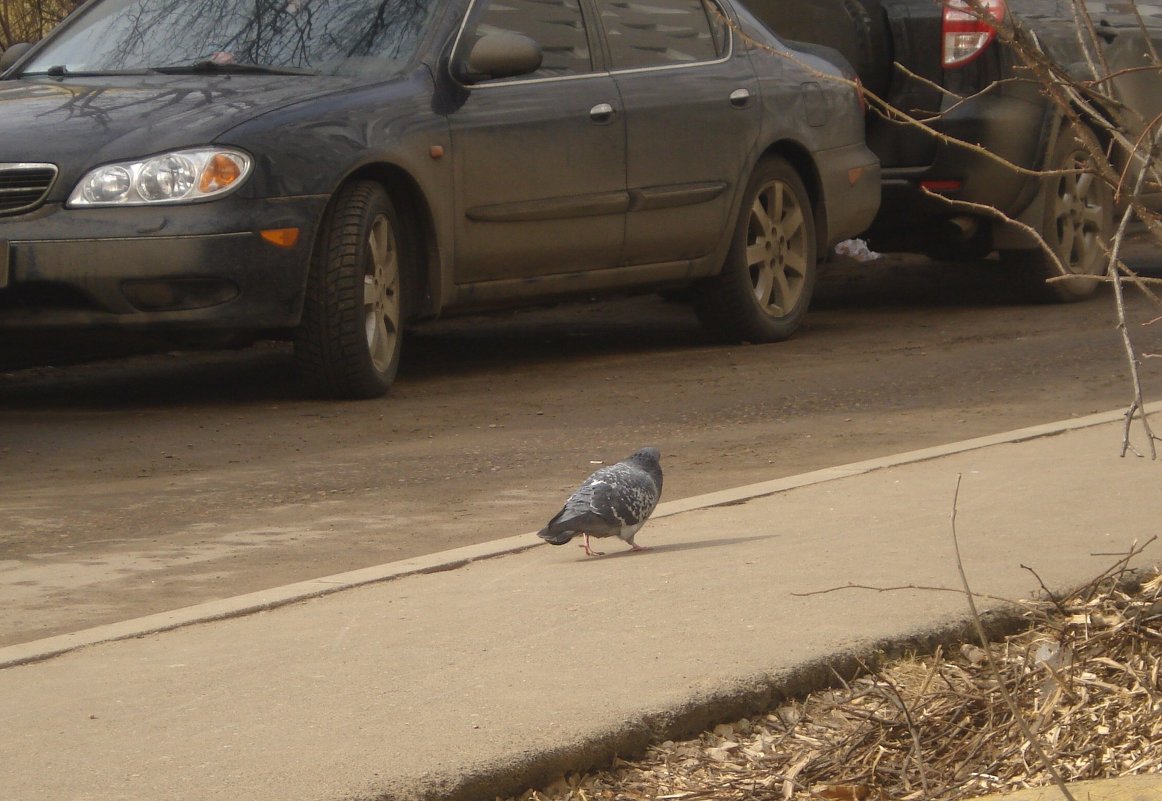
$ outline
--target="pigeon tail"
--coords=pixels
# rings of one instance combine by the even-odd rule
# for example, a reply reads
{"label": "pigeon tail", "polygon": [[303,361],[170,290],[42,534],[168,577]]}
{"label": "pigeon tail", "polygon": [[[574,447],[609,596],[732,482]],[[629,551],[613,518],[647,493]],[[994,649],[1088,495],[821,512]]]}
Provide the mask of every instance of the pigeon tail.
{"label": "pigeon tail", "polygon": [[597,514],[588,511],[570,516],[566,516],[568,509],[564,509],[543,528],[538,532],[538,536],[550,543],[556,545],[564,545],[577,536],[584,534],[588,534],[596,536],[608,536],[619,532],[621,527],[613,526],[606,520]]}
{"label": "pigeon tail", "polygon": [[575,530],[560,528],[554,528],[550,525],[542,529],[538,532],[538,536],[553,545],[565,545],[581,532]]}

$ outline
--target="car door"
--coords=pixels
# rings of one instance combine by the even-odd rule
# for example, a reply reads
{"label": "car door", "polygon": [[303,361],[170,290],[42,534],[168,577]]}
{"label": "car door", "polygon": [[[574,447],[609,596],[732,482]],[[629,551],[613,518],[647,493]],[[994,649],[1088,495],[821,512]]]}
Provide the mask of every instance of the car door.
{"label": "car door", "polygon": [[491,32],[515,32],[532,38],[543,50],[542,67],[535,73],[514,78],[486,81],[468,87],[462,104],[448,115],[456,186],[455,277],[458,284],[616,268],[623,242],[626,205],[624,120],[612,77],[594,69],[594,49],[579,0],[478,0],[468,18],[458,49]]}
{"label": "car door", "polygon": [[722,240],[734,196],[757,139],[760,116],[757,82],[746,54],[733,55],[731,31],[717,11],[708,14],[703,0],[596,0],[608,44],[612,70],[624,107],[627,141],[627,186],[630,196],[623,264],[689,260],[708,254]]}

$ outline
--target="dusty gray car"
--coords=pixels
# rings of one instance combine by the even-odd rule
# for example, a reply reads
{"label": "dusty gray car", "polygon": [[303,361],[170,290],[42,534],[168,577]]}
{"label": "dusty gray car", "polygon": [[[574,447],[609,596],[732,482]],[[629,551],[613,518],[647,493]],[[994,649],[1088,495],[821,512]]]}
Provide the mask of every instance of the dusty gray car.
{"label": "dusty gray car", "polygon": [[302,377],[315,391],[342,398],[382,395],[395,376],[406,326],[449,313],[622,291],[689,290],[706,325],[734,340],[773,341],[792,335],[808,307],[820,253],[867,227],[879,203],[879,163],[863,143],[863,109],[842,68],[812,51],[793,51],[726,0],[91,0],[41,43],[5,53],[0,86],[0,329],[127,327],[181,337],[292,337]]}

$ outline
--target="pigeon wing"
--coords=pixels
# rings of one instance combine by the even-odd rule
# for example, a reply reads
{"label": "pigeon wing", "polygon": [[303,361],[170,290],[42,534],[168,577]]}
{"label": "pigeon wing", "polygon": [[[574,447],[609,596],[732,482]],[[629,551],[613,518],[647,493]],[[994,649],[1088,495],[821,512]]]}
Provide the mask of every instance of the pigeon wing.
{"label": "pigeon wing", "polygon": [[658,503],[660,488],[648,472],[633,464],[621,462],[596,470],[567,501],[562,509],[537,535],[553,544],[563,544],[582,534],[599,537],[632,535],[650,515]]}
{"label": "pigeon wing", "polygon": [[621,528],[639,525],[651,514],[657,503],[659,494],[657,485],[648,473],[635,466],[621,462],[603,469],[592,475],[589,508],[603,519]]}
{"label": "pigeon wing", "polygon": [[565,544],[574,537],[583,534],[594,536],[608,536],[618,534],[620,527],[616,520],[602,513],[601,509],[608,506],[608,501],[604,498],[608,487],[603,479],[604,473],[612,468],[602,468],[586,479],[577,491],[572,494],[563,507],[537,535],[553,544]]}
{"label": "pigeon wing", "polygon": [[621,536],[632,535],[654,511],[660,497],[660,489],[649,473],[634,465],[620,463],[611,467],[605,483],[606,487],[598,492],[602,510],[605,515],[617,521],[623,531],[616,532]]}

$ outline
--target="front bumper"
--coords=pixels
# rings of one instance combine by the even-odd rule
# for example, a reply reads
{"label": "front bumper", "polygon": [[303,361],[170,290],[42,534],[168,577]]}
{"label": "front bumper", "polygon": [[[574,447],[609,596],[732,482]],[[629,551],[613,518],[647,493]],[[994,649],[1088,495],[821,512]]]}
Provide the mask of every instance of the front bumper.
{"label": "front bumper", "polygon": [[[29,214],[0,219],[0,330],[85,327],[105,327],[168,330],[255,331],[291,327],[299,321],[313,238],[327,198],[312,196],[274,200],[253,200],[236,197],[187,206],[69,209],[51,203]],[[272,244],[260,232],[297,227],[298,239],[291,247]]]}

